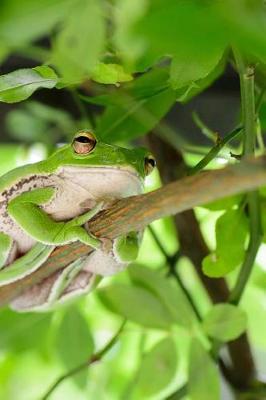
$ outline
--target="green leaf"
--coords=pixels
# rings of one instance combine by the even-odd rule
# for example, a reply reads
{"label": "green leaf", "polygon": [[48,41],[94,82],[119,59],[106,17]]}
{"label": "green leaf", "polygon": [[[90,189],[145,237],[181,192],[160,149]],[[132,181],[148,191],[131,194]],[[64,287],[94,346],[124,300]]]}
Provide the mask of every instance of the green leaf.
{"label": "green leaf", "polygon": [[62,20],[69,11],[69,6],[75,2],[75,0],[37,0],[29,0],[21,2],[21,0],[1,0],[0,27],[0,38],[2,43],[18,46],[27,42],[35,40],[50,32],[54,25]]}
{"label": "green leaf", "polygon": [[57,84],[58,78],[54,71],[50,67],[46,66],[41,66],[30,69],[23,69],[17,70],[8,74],[0,76],[0,101],[8,103],[13,103],[21,101],[26,99],[31,96],[33,92],[40,88],[47,88],[51,89]]}
{"label": "green leaf", "polygon": [[265,244],[266,240],[266,202],[264,199],[261,203],[261,220],[263,235],[263,241]]}
{"label": "green leaf", "polygon": [[245,248],[248,229],[248,223],[243,211],[239,209],[237,210],[228,210],[216,221],[216,252],[207,256],[203,261],[203,270],[205,274],[211,277],[220,277],[225,275],[235,269],[242,262],[245,252]]}
{"label": "green leaf", "polygon": [[91,79],[99,83],[108,84],[115,84],[117,83],[131,81],[133,78],[131,74],[127,73],[121,65],[116,64],[112,64],[98,63],[93,69],[91,73]]}
{"label": "green leaf", "polygon": [[207,335],[213,338],[224,342],[236,339],[239,336],[246,330],[247,326],[247,320],[245,312],[233,305],[227,304],[219,304],[214,306],[207,314],[204,318],[202,325],[203,329]]}
{"label": "green leaf", "polygon": [[113,141],[128,139],[134,138],[145,134],[156,126],[160,120],[169,110],[175,101],[175,92],[168,88],[168,71],[165,69],[158,69],[144,75],[116,93],[112,98],[115,102],[108,106],[98,121],[97,126],[97,132],[98,136],[105,140],[111,137]]}
{"label": "green leaf", "polygon": [[154,395],[167,388],[167,387],[172,381],[175,376],[177,368],[177,356],[175,343],[171,338],[167,337],[158,342],[150,351],[145,354],[139,370],[137,373],[136,385],[137,391],[141,398],[145,398]]}
{"label": "green leaf", "polygon": [[53,61],[63,76],[65,83],[71,84],[79,82],[89,75],[97,62],[104,48],[105,31],[103,15],[103,11],[101,7],[101,2],[94,0],[82,1],[84,0],[77,0],[64,22],[63,28],[58,34],[54,43],[53,50]]}
{"label": "green leaf", "polygon": [[187,54],[176,54],[173,59],[171,64],[170,75],[170,82],[172,86],[175,90],[191,84],[196,81],[200,79],[206,78],[211,72],[218,64],[222,58],[224,51],[224,47],[220,48],[216,47],[213,52],[206,54],[202,53],[201,51],[197,52],[196,51],[192,52],[188,50]]}
{"label": "green leaf", "polygon": [[[68,308],[62,320],[57,332],[56,343],[57,352],[67,371],[68,371],[78,366],[83,363],[91,357],[94,347],[93,340],[86,320],[77,308],[72,307]],[[86,385],[88,370],[86,369],[73,376],[74,381],[82,388]]]}
{"label": "green leaf", "polygon": [[85,96],[81,96],[84,101],[94,104],[103,105],[115,105],[122,106],[126,101],[130,103],[130,99],[132,101],[143,100],[158,94],[168,89],[169,87],[169,68],[155,68],[147,72],[135,79],[131,82],[127,83],[121,88],[113,91],[109,94],[104,94],[97,96],[91,97]]}
{"label": "green leaf", "polygon": [[165,329],[168,330],[174,321],[168,310],[163,303],[154,295],[142,288],[119,284],[112,284],[97,291],[99,298],[106,307],[111,311],[135,322],[141,325],[150,328]]}
{"label": "green leaf", "polygon": [[174,282],[158,271],[142,266],[134,264],[129,267],[128,269],[131,281],[134,285],[145,288],[158,297],[168,310],[175,322],[180,325],[191,331],[196,323],[195,315],[182,290],[176,281]]}
{"label": "green leaf", "polygon": [[30,349],[43,348],[47,343],[47,338],[51,321],[51,314],[19,314],[8,309],[3,309],[0,314],[0,349],[3,351],[9,351],[14,353],[30,351]]}
{"label": "green leaf", "polygon": [[204,5],[197,1],[193,0],[174,2],[171,0],[158,0],[154,2],[150,2],[150,6],[146,7],[146,11],[133,26],[130,31],[131,39],[137,41],[142,52],[139,58],[144,57],[144,59],[156,60],[164,55],[169,55],[176,56],[185,61],[190,53],[192,58],[195,52],[195,59],[206,59],[209,55],[218,54],[221,49],[225,47],[228,42],[228,32],[224,29],[224,25],[219,16],[213,10],[212,4],[205,2]]}
{"label": "green leaf", "polygon": [[143,43],[134,37],[132,39],[132,33],[131,31],[137,21],[138,22],[144,14],[147,8],[148,2],[145,0],[115,0],[114,18],[115,26],[114,38],[113,39],[116,46],[124,62],[129,69],[134,71],[138,70],[143,71],[145,67],[151,65],[154,60],[146,60],[146,65],[139,68],[135,64],[138,58],[143,52]]}
{"label": "green leaf", "polygon": [[188,366],[189,364],[188,383],[188,392],[190,400],[219,400],[221,399],[219,374],[217,366],[216,366],[208,353],[202,345],[197,339],[192,339],[189,355],[189,359]]}
{"label": "green leaf", "polygon": [[224,72],[226,61],[225,56],[212,71],[205,77],[189,84],[187,87],[179,89],[176,92],[177,101],[182,102],[180,103],[185,103],[189,102],[192,98],[196,96],[202,92],[207,88],[212,85],[212,83],[220,77]]}

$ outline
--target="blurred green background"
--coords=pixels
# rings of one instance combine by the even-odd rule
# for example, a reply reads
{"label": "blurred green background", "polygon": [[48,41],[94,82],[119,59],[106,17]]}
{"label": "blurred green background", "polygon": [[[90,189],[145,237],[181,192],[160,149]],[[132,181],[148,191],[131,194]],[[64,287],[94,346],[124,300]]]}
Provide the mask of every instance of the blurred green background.
{"label": "blurred green background", "polygon": [[[186,169],[195,166],[219,141],[241,123],[241,104],[238,73],[231,47],[237,48],[255,68],[255,97],[258,105],[256,155],[264,153],[264,135],[266,128],[266,104],[264,94],[266,83],[266,8],[263,0],[38,0],[2,0],[0,4],[0,110],[1,124],[0,147],[0,174],[20,165],[45,158],[60,144],[71,140],[73,133],[82,128],[92,128],[102,140],[127,147],[150,146],[158,160],[159,168],[147,179],[146,191],[157,189],[163,182],[181,177]],[[125,317],[127,321],[115,345],[100,361],[65,380],[50,396],[51,400],[88,399],[105,400],[176,399],[207,400],[243,398],[248,399],[266,398],[265,391],[257,397],[227,381],[208,355],[210,344],[207,335],[218,339],[217,333],[212,336],[204,318],[214,307],[193,261],[198,250],[192,242],[189,255],[182,249],[182,234],[175,220],[169,218],[152,223],[152,230],[146,229],[138,261],[127,270],[114,277],[104,279],[96,290],[70,307],[47,314],[18,314],[8,309],[0,310],[0,400],[41,400],[45,393],[57,378],[86,360],[105,345],[116,333]],[[206,244],[206,255],[217,252],[227,267],[225,279],[229,288],[233,287],[243,261],[248,240],[248,219],[242,197],[236,197],[195,209],[194,223]],[[239,309],[234,313],[223,314],[214,327],[226,333],[220,340],[225,343],[235,339],[247,329],[259,380],[265,379],[266,373],[266,246],[262,243]],[[241,155],[242,138],[238,137],[224,145],[207,168],[220,168],[226,164],[239,162],[230,154]],[[265,225],[266,191],[260,191],[262,224]],[[228,350],[224,346],[220,356],[230,365]],[[191,297],[203,322],[199,321],[186,294]],[[188,381],[183,392],[175,392]],[[192,227],[185,235],[193,235]]]}

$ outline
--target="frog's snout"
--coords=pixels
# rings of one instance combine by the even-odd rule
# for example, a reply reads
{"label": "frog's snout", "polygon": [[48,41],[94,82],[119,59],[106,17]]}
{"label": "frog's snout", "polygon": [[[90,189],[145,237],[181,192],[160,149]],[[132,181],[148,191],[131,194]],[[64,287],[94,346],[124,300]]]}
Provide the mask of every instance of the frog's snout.
{"label": "frog's snout", "polygon": [[145,174],[146,176],[150,174],[152,172],[156,165],[156,161],[154,157],[150,154],[144,158],[144,168]]}

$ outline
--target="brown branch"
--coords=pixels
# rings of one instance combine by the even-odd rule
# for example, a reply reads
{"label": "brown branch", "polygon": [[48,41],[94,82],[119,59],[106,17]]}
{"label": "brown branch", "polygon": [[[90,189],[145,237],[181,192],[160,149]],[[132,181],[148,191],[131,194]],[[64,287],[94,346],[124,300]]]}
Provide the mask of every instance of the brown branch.
{"label": "brown branch", "polygon": [[[141,230],[151,222],[166,216],[173,215],[200,205],[231,195],[252,190],[266,184],[266,156],[255,159],[246,160],[238,164],[230,166],[223,169],[210,171],[194,176],[190,176],[169,184],[155,191],[142,195],[115,201],[110,208],[101,212],[89,222],[89,229],[95,236],[113,238],[134,230]],[[7,304],[25,290],[65,266],[79,257],[90,253],[92,249],[78,242],[64,246],[58,247],[44,264],[33,274],[13,283],[0,288],[0,306]]]}

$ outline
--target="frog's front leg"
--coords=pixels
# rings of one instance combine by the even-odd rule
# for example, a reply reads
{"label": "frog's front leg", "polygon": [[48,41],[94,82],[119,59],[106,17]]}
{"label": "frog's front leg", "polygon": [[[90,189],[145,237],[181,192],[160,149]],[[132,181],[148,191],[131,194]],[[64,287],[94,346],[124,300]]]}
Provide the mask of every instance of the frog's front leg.
{"label": "frog's front leg", "polygon": [[97,204],[97,206],[84,214],[66,222],[60,221],[61,222],[55,221],[40,207],[50,202],[55,194],[55,189],[51,187],[47,187],[23,193],[11,200],[8,206],[8,212],[18,225],[32,237],[36,240],[42,243],[52,245],[63,245],[78,240],[96,249],[101,246],[101,241],[94,237],[82,227],[82,225],[100,211],[102,207],[102,203]]}

